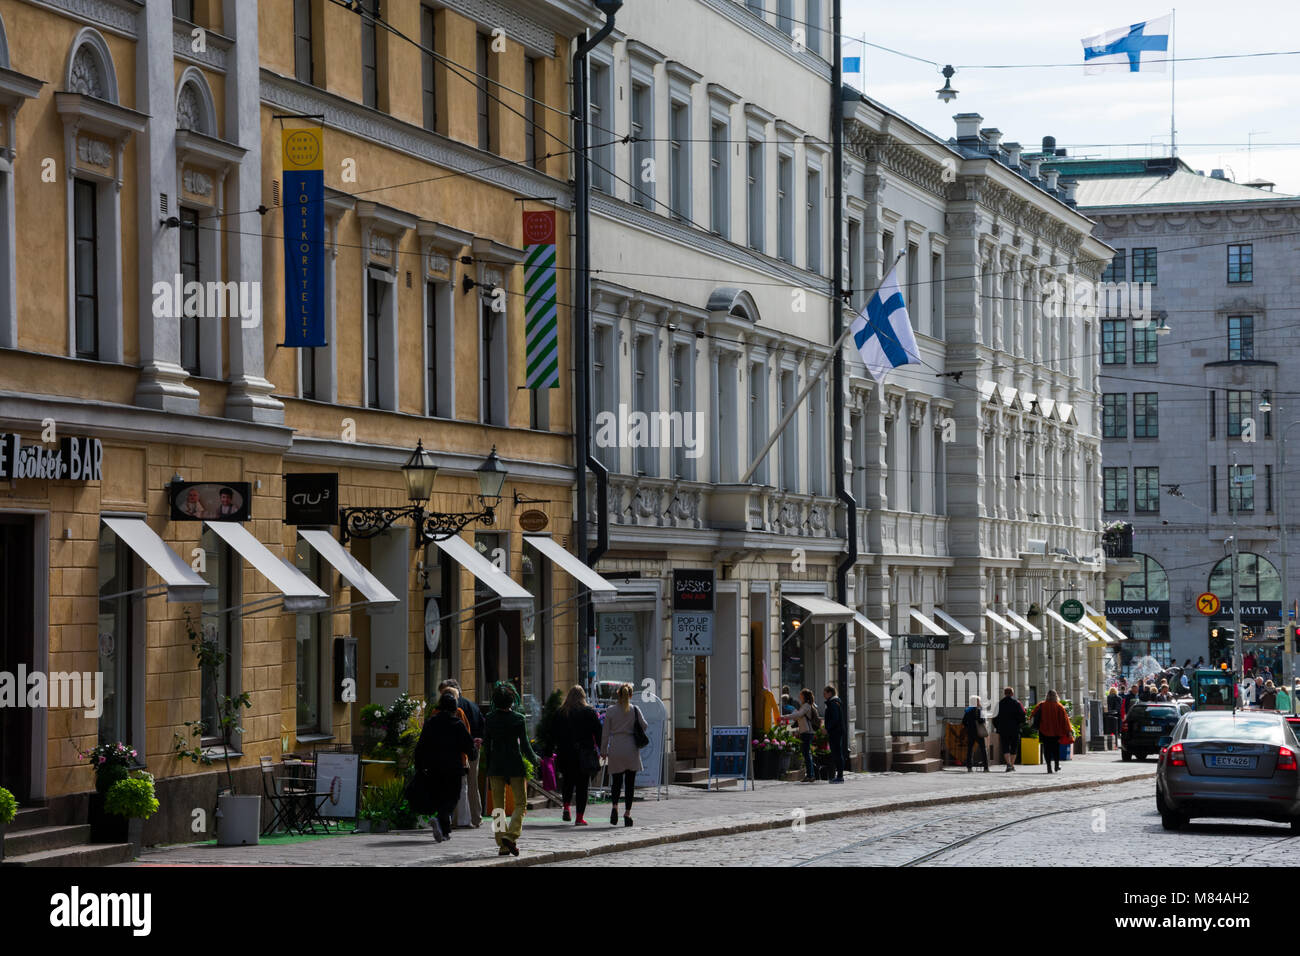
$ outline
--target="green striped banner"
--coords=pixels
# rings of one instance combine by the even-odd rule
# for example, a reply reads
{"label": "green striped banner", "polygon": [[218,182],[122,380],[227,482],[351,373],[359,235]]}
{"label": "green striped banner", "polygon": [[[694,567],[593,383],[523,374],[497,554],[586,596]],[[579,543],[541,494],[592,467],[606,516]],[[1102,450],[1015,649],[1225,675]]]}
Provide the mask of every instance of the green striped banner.
{"label": "green striped banner", "polygon": [[559,388],[559,366],[556,288],[556,247],[553,242],[544,244],[529,244],[526,249],[524,284],[526,303],[526,347],[527,387],[532,389]]}

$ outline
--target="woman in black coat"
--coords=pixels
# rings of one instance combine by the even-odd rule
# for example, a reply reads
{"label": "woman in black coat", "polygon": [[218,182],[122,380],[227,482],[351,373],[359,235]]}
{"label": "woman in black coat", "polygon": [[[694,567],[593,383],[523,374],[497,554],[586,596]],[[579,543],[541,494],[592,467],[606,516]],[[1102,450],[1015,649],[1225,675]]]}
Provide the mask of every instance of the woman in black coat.
{"label": "woman in black coat", "polygon": [[1021,728],[1025,720],[1025,712],[1023,706],[1015,697],[1013,688],[1007,687],[995,708],[992,720],[994,730],[998,733],[1002,757],[1006,766],[1005,772],[1015,771],[1015,761],[1019,754]]}
{"label": "woman in black coat", "polygon": [[984,737],[978,732],[982,729],[987,736],[987,726],[981,712],[981,703],[978,696],[971,696],[970,704],[963,714],[962,723],[965,729],[967,742],[967,748],[966,767],[969,772],[973,772],[973,765],[977,747],[981,756],[983,771],[988,773],[989,769],[987,749]]}
{"label": "woman in black coat", "polygon": [[459,714],[456,695],[450,691],[442,693],[436,713],[426,720],[413,756],[416,773],[408,792],[415,813],[436,815],[432,828],[435,839],[440,842],[450,837],[451,818],[459,800],[466,759],[475,760],[476,749],[467,727]]}
{"label": "woman in black coat", "polygon": [[583,687],[574,685],[557,715],[554,727],[557,760],[563,779],[563,821],[571,820],[570,802],[576,790],[577,804],[574,825],[588,825],[583,816],[587,805],[589,777],[599,766],[599,747],[603,730],[599,715],[589,706]]}

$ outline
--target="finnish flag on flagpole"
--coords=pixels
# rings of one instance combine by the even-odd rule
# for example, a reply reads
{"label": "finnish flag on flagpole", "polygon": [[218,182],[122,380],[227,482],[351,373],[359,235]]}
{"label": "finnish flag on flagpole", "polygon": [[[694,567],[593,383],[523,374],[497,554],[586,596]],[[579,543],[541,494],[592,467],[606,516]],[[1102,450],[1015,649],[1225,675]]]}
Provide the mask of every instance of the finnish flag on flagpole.
{"label": "finnish flag on flagpole", "polygon": [[1142,53],[1157,54],[1168,51],[1170,38],[1172,13],[1162,17],[1120,28],[1082,39],[1084,50],[1084,75],[1092,75],[1112,70],[1137,72],[1144,68],[1148,71],[1166,72],[1166,57],[1151,55],[1143,61]]}
{"label": "finnish flag on flagpole", "polygon": [[867,367],[878,383],[890,369],[906,364],[920,363],[919,351],[912,331],[903,296],[897,281],[897,269],[894,268],[863,311],[852,322],[850,331],[855,345]]}

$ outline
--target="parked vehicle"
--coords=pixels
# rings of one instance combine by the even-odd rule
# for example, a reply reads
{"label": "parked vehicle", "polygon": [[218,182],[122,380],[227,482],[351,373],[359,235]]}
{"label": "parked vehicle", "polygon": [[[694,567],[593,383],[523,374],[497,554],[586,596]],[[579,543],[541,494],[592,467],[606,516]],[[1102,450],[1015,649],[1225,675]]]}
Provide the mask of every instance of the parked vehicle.
{"label": "parked vehicle", "polygon": [[1234,711],[1226,712],[1191,712],[1182,716],[1161,751],[1156,784],[1156,802],[1165,830],[1178,830],[1194,817],[1253,817],[1289,823],[1293,831],[1300,831],[1300,767],[1297,763],[1300,744],[1284,716],[1275,713]]}
{"label": "parked vehicle", "polygon": [[1195,709],[1199,711],[1230,710],[1234,709],[1233,680],[1231,674],[1227,671],[1209,668],[1193,670],[1190,679],[1191,698]]}
{"label": "parked vehicle", "polygon": [[1147,701],[1134,703],[1128,710],[1121,728],[1120,740],[1122,761],[1129,761],[1133,759],[1143,760],[1150,754],[1160,752],[1160,739],[1171,734],[1181,715],[1192,710],[1191,703],[1178,701],[1168,702]]}

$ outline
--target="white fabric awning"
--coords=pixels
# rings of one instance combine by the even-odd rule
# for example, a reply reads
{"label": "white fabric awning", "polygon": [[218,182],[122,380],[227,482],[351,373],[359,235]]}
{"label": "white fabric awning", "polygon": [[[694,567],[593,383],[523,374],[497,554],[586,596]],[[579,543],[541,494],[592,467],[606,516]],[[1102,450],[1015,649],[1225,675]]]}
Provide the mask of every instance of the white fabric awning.
{"label": "white fabric awning", "polygon": [[152,569],[157,573],[166,589],[168,603],[186,603],[201,602],[209,584],[176,554],[142,518],[112,517],[102,517],[102,522],[121,539]]}
{"label": "white fabric awning", "polygon": [[1052,608],[1044,608],[1045,614],[1064,626],[1069,631],[1079,636],[1087,636],[1083,629],[1077,625],[1066,620]]}
{"label": "white fabric awning", "polygon": [[1011,638],[1015,639],[1019,637],[1019,628],[1012,624],[992,610],[986,608],[985,613],[986,618],[993,622],[996,626],[1000,627],[1009,632]]}
{"label": "white fabric awning", "polygon": [[1042,636],[1041,630],[1026,619],[1013,610],[1007,609],[1005,613],[1008,618],[1019,627],[1028,632],[1033,640],[1041,640]]}
{"label": "white fabric awning", "polygon": [[1106,629],[1119,641],[1129,640],[1129,637],[1119,629],[1108,621],[1106,624]]}
{"label": "white fabric awning", "polygon": [[327,530],[299,529],[298,534],[331,565],[336,569],[361,596],[365,602],[375,604],[396,604],[400,600],[366,568]]}
{"label": "white fabric awning", "polygon": [[446,540],[433,542],[439,548],[499,596],[501,610],[532,610],[533,598],[531,594],[477,551],[472,545],[459,536],[453,536]]}
{"label": "white fabric awning", "polygon": [[535,535],[524,535],[523,540],[531,545],[580,583],[590,592],[592,604],[609,603],[617,598],[617,588],[592,569],[562,547],[549,536]]}
{"label": "white fabric awning", "polygon": [[958,621],[939,608],[935,608],[933,612],[934,616],[960,635],[964,644],[970,644],[974,642],[976,635],[962,624]]}
{"label": "white fabric awning", "polygon": [[808,612],[811,617],[816,617],[823,623],[841,624],[854,620],[856,612],[851,608],[820,596],[804,594],[787,594],[782,595],[784,599]]}
{"label": "white fabric awning", "polygon": [[882,650],[890,650],[892,646],[892,638],[889,633],[877,625],[861,613],[855,612],[852,619],[868,634],[876,638],[878,648]]}
{"label": "white fabric awning", "polygon": [[913,608],[909,610],[911,618],[922,626],[923,630],[932,635],[948,637],[947,632],[932,620],[917,609]]}
{"label": "white fabric awning", "polygon": [[1094,640],[1100,640],[1107,644],[1114,643],[1110,636],[1098,625],[1088,617],[1086,616],[1078,622],[1083,626],[1085,633]]}
{"label": "white fabric awning", "polygon": [[221,538],[247,561],[284,596],[284,609],[291,612],[313,610],[320,610],[328,596],[299,570],[290,563],[274,555],[241,524],[235,522],[205,521],[205,525]]}

